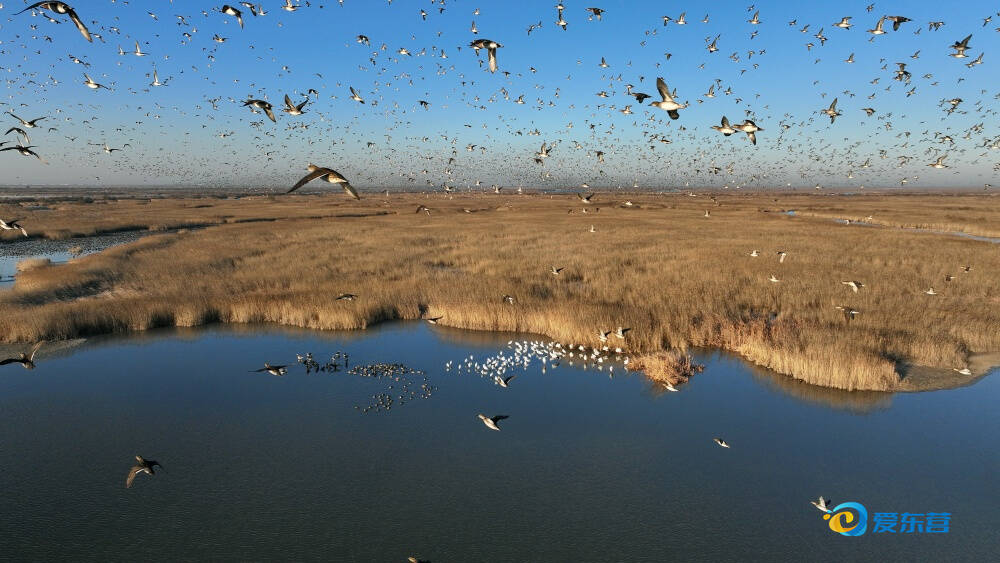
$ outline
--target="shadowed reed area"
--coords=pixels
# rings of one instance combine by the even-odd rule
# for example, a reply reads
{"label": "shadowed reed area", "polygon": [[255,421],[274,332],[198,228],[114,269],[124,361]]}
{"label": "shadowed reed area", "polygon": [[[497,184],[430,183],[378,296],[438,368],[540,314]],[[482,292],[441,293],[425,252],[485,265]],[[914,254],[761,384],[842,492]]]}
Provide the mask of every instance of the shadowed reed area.
{"label": "shadowed reed area", "polygon": [[[974,354],[1000,351],[1000,292],[996,283],[1000,254],[995,244],[949,236],[853,226],[766,211],[807,206],[861,217],[898,206],[919,211],[921,224],[950,225],[967,232],[991,232],[1000,221],[1000,210],[959,213],[955,209],[996,209],[995,198],[980,195],[827,197],[822,195],[728,194],[714,195],[598,194],[587,207],[572,195],[418,194],[368,195],[356,202],[334,194],[232,199],[202,198],[61,203],[58,212],[31,208],[27,203],[0,205],[0,214],[20,217],[27,230],[62,236],[127,227],[211,226],[199,230],[164,233],[58,265],[22,271],[12,290],[0,293],[0,337],[8,343],[58,339],[171,325],[190,326],[214,322],[272,322],[318,329],[353,329],[390,319],[441,316],[442,326],[537,333],[568,343],[599,345],[598,331],[632,326],[624,342],[611,335],[608,345],[624,347],[637,359],[663,351],[708,346],[732,351],[757,364],[814,384],[845,389],[892,390],[901,388],[902,366],[929,366],[947,371],[966,366]],[[858,294],[840,283],[846,279],[865,283]],[[849,322],[837,305],[861,311]],[[336,300],[341,293],[357,294],[355,301]],[[430,215],[414,212],[420,204],[430,207]],[[932,285],[939,295],[923,293]],[[777,251],[788,253],[780,264]]]}

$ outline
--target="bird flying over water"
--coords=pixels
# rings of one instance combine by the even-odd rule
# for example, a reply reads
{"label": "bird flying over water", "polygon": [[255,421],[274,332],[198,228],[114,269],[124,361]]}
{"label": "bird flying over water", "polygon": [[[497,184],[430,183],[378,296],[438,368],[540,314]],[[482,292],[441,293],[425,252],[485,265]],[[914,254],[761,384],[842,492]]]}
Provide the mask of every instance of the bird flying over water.
{"label": "bird flying over water", "polygon": [[130,469],[126,480],[126,488],[131,488],[135,478],[138,474],[143,473],[152,476],[154,475],[154,466],[163,468],[157,461],[144,459],[142,456],[136,455],[135,457],[137,464]]}
{"label": "bird flying over water", "polygon": [[35,356],[40,347],[46,342],[44,341],[40,341],[34,345],[28,353],[23,352],[17,357],[0,360],[0,366],[16,363],[20,364],[24,368],[30,370],[36,368],[34,361]]}
{"label": "bird flying over water", "polygon": [[510,417],[506,415],[497,415],[489,417],[483,414],[477,414],[478,418],[483,422],[486,427],[492,430],[499,431],[501,430],[498,424],[501,421]]}

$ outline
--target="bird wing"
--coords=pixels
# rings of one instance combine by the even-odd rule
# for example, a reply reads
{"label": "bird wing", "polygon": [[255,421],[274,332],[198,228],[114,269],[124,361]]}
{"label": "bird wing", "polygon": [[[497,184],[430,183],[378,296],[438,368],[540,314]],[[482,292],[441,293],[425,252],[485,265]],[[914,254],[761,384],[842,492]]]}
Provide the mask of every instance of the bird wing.
{"label": "bird wing", "polygon": [[126,487],[129,488],[131,487],[135,478],[137,474],[144,471],[146,469],[142,466],[135,466],[130,469],[126,481]]}
{"label": "bird wing", "polygon": [[40,348],[45,342],[46,341],[42,340],[35,344],[30,351],[28,358],[29,360],[33,360],[35,355]]}
{"label": "bird wing", "polygon": [[509,418],[509,416],[507,415],[497,415],[489,418],[489,420],[493,421],[494,424],[505,419]]}
{"label": "bird wing", "polygon": [[722,127],[725,128],[729,128],[730,124],[726,116],[723,116],[721,122]]}
{"label": "bird wing", "polygon": [[491,72],[495,72],[497,70],[496,49],[494,48],[488,48],[488,56],[489,68]]}
{"label": "bird wing", "polygon": [[21,360],[19,358],[6,358],[8,359],[0,360],[0,366],[18,362]]}
{"label": "bird wing", "polygon": [[37,2],[27,7],[13,15],[17,15],[26,11],[34,9],[46,3],[46,0],[42,0],[44,1]]}
{"label": "bird wing", "polygon": [[657,89],[664,101],[673,101],[673,97],[671,96],[669,88],[665,82],[662,77],[657,77]]}
{"label": "bird wing", "polygon": [[271,121],[276,123],[276,119],[271,107],[265,107],[265,112],[268,117]]}
{"label": "bird wing", "polygon": [[286,106],[287,109],[292,109],[296,107],[292,102],[290,98],[287,94],[285,94],[284,99]]}
{"label": "bird wing", "polygon": [[357,200],[360,200],[360,197],[355,188],[351,184],[344,180],[341,184],[345,191],[347,193]]}
{"label": "bird wing", "polygon": [[325,168],[318,168],[311,172],[298,181],[287,193],[291,193],[308,183],[318,178],[326,176],[333,172],[332,170]]}

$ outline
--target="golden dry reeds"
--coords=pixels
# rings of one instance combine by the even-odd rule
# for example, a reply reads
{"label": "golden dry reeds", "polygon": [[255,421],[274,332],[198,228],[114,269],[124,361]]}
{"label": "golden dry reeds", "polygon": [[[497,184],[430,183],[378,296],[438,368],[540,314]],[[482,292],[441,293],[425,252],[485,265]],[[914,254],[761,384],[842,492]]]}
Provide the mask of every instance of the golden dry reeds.
{"label": "golden dry reeds", "polygon": [[[129,227],[201,226],[206,228],[154,235],[64,264],[22,272],[12,290],[0,293],[0,338],[11,343],[178,325],[191,326],[216,322],[272,322],[318,329],[357,329],[387,320],[442,316],[441,324],[460,328],[530,332],[565,341],[598,346],[598,330],[632,327],[622,345],[636,358],[686,346],[712,346],[730,350],[755,363],[811,383],[845,389],[890,390],[898,388],[904,364],[948,368],[965,366],[971,354],[1000,351],[1000,289],[995,279],[1000,263],[998,245],[956,237],[845,225],[822,219],[766,212],[774,209],[837,205],[863,214],[865,208],[892,209],[897,197],[778,196],[768,193],[708,196],[629,194],[633,207],[623,207],[624,195],[600,194],[586,207],[574,195],[395,194],[387,198],[371,194],[356,202],[339,195],[62,203],[58,214],[17,210],[25,227],[73,234]],[[954,207],[985,207],[989,196],[909,196],[898,200],[945,225]],[[854,279],[866,284],[857,294],[840,282]],[[854,320],[847,320],[838,305],[861,311]],[[336,300],[341,293],[358,294],[354,301]],[[415,213],[416,205],[427,205],[432,214]],[[961,230],[972,233],[978,226],[961,223]],[[788,252],[784,263],[778,262],[777,251]],[[922,293],[933,285],[936,297]],[[551,266],[565,268],[553,276]]]}

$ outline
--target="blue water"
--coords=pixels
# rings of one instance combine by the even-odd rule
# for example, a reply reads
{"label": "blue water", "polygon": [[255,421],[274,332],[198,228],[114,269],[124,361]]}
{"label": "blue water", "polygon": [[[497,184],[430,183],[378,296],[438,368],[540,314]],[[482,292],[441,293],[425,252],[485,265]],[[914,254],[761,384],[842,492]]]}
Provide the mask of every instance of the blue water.
{"label": "blue water", "polygon": [[[536,361],[502,390],[485,377],[443,369],[448,361],[491,356],[523,336],[459,331],[402,322],[354,333],[324,333],[267,326],[157,331],[130,337],[95,339],[75,350],[39,355],[36,370],[0,366],[0,559],[98,561],[129,559],[404,561],[411,555],[427,561],[772,561],[777,560],[980,561],[993,559],[1000,540],[996,494],[1000,455],[995,450],[1000,382],[994,375],[962,389],[920,394],[847,393],[802,385],[715,353],[698,358],[708,366],[677,393],[664,392],[642,376],[563,364],[542,374]],[[820,496],[863,503],[870,512],[951,512],[951,533],[837,535],[808,502]],[[394,361],[424,373],[433,393],[366,414],[361,409],[378,393],[399,391],[401,382],[355,376],[344,372],[307,374],[294,355],[311,351],[320,360],[337,351],[348,352],[351,366]],[[166,469],[126,490],[123,481],[136,453],[160,461]],[[266,362],[290,365],[285,377],[249,372]],[[507,414],[499,432],[488,430],[475,415]],[[711,441],[721,436],[733,447],[724,450]]]}
{"label": "blue water", "polygon": [[36,258],[48,259],[54,264],[64,263],[76,256],[83,256],[102,251],[113,246],[131,242],[151,233],[148,232],[123,232],[95,236],[53,240],[47,239],[17,238],[0,241],[0,288],[11,286],[17,273],[17,264],[25,259]]}

